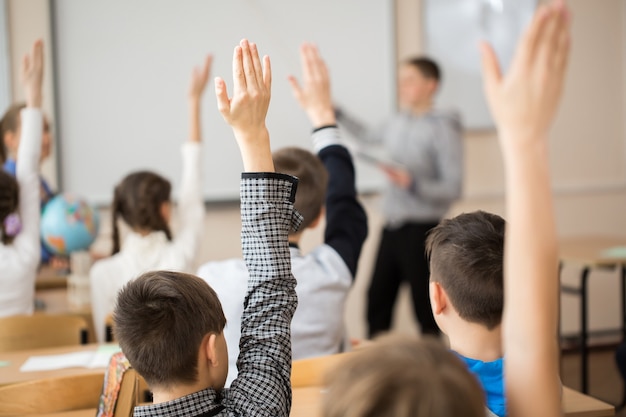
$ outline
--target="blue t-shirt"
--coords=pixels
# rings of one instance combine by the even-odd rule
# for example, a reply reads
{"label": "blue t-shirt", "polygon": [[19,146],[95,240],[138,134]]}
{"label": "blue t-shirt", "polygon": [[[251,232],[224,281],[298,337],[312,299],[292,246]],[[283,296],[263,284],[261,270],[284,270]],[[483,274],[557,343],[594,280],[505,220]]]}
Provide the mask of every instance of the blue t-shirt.
{"label": "blue t-shirt", "polygon": [[[54,194],[44,179],[40,177],[41,191],[40,190],[41,205],[42,211],[46,202],[52,198]],[[3,166],[3,170],[8,173],[14,177],[16,176],[16,160],[8,158],[5,162]],[[42,263],[47,263],[53,255],[50,252],[42,242],[41,245],[41,259]]]}
{"label": "blue t-shirt", "polygon": [[503,357],[494,361],[488,362],[467,358],[461,355],[457,355],[467,364],[468,368],[478,379],[485,392],[486,396],[487,408],[500,417],[506,417],[506,403],[504,381]]}

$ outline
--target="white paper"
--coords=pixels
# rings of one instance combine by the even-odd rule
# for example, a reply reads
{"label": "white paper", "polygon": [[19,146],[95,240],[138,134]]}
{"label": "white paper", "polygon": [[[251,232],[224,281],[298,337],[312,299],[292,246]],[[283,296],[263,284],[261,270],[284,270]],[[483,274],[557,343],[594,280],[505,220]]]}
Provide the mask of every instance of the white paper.
{"label": "white paper", "polygon": [[79,367],[80,368],[103,368],[107,366],[112,355],[120,350],[118,346],[112,345],[105,345],[100,347],[95,351],[86,351],[55,355],[35,356],[29,357],[20,368],[20,372],[26,372],[45,371],[62,369]]}

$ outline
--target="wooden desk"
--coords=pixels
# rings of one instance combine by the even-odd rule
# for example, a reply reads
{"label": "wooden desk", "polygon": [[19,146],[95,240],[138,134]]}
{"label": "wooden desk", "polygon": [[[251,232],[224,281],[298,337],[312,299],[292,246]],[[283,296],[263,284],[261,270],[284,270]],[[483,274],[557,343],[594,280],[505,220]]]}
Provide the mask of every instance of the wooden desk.
{"label": "wooden desk", "polygon": [[36,310],[35,314],[47,314],[51,315],[60,314],[66,314],[79,316],[84,318],[87,323],[88,329],[88,343],[96,343],[95,332],[91,308],[90,306],[82,308],[70,308],[68,301],[67,290],[68,289],[62,288],[42,290],[36,292],[36,299],[44,303],[45,304],[45,308],[41,310]]}
{"label": "wooden desk", "polygon": [[612,269],[619,268],[621,272],[621,298],[622,332],[626,337],[626,254],[617,256],[607,256],[605,250],[617,247],[626,247],[626,239],[609,237],[593,236],[582,236],[578,237],[561,239],[559,243],[561,266],[565,263],[581,266],[580,284],[578,287],[561,285],[561,292],[579,296],[581,304],[580,325],[581,379],[582,393],[588,393],[588,374],[589,370],[588,359],[588,278],[591,268],[608,268]]}
{"label": "wooden desk", "polygon": [[58,289],[62,289],[67,288],[67,275],[58,271],[53,268],[49,266],[44,266],[38,271],[35,282],[35,286],[36,290]]}
{"label": "wooden desk", "polygon": [[24,351],[0,353],[0,362],[8,362],[8,365],[0,367],[0,386],[21,382],[58,376],[83,374],[92,373],[95,371],[102,370],[104,376],[104,368],[93,369],[85,368],[70,368],[58,370],[29,372],[21,372],[20,368],[29,357],[43,355],[53,355],[84,351],[96,351],[98,347],[97,343],[88,345],[41,349]]}
{"label": "wooden desk", "polygon": [[[602,417],[614,415],[614,408],[610,405],[580,393],[568,388],[564,388],[563,397],[564,417]],[[311,388],[299,388],[293,390],[293,400],[292,404],[291,417],[321,417],[321,403],[323,394],[321,389],[317,387]],[[96,409],[87,409],[68,412],[38,415],[40,417],[94,417]]]}

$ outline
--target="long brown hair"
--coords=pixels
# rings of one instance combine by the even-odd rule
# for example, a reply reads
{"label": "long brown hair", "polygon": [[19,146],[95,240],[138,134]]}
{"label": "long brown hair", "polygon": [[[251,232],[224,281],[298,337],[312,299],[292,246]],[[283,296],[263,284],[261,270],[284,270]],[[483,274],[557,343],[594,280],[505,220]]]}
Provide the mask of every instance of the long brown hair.
{"label": "long brown hair", "polygon": [[4,222],[8,215],[12,214],[17,210],[19,202],[19,187],[15,178],[0,169],[0,228],[2,244],[7,245],[13,241],[14,236],[8,236],[5,230],[5,224]]}
{"label": "long brown hair", "polygon": [[21,121],[20,117],[20,113],[22,109],[26,107],[26,103],[16,103],[11,106],[4,114],[0,122],[0,163],[4,163],[8,156],[8,151],[4,142],[4,138],[5,134],[9,132],[16,133],[20,126]]}
{"label": "long brown hair", "polygon": [[140,171],[128,175],[115,187],[112,211],[113,239],[113,255],[120,251],[120,239],[117,221],[121,217],[127,225],[134,229],[165,232],[167,239],[171,240],[172,236],[168,223],[161,213],[162,204],[170,200],[171,188],[170,182],[156,173],[145,171]]}

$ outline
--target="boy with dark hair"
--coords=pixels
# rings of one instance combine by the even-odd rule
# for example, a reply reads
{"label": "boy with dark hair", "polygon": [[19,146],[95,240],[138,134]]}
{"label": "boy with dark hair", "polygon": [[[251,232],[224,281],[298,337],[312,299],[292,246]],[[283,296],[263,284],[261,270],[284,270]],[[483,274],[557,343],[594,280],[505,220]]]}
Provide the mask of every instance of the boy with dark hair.
{"label": "boy with dark hair", "polygon": [[[289,237],[292,271],[298,282],[297,291],[299,304],[292,322],[292,340],[293,360],[338,353],[342,351],[347,340],[344,323],[345,301],[356,274],[357,265],[362,246],[367,234],[367,216],[356,195],[355,174],[351,156],[345,147],[340,144],[340,133],[336,125],[331,96],[329,75],[324,62],[314,46],[305,43],[301,48],[303,83],[301,87],[292,76],[290,80],[296,98],[313,125],[312,142],[317,155],[300,148],[284,148],[272,154],[276,170],[299,178],[295,207],[304,217],[302,231],[316,227],[325,215],[326,219],[324,242],[305,255],[300,252],[299,243],[303,232],[290,232]],[[201,267],[197,273],[219,294],[229,324],[224,331],[229,347],[230,370],[227,385],[237,376],[237,342],[240,336],[241,320],[249,272],[241,259],[231,259],[220,262],[210,262]]]}
{"label": "boy with dark hair", "polygon": [[444,220],[430,232],[425,245],[431,268],[430,298],[435,320],[450,342],[450,348],[457,353],[479,380],[485,391],[488,409],[499,417],[506,415],[506,403],[504,390],[501,329],[504,296],[503,289],[503,273],[505,230],[505,221],[499,216],[481,211],[459,215],[454,218]]}
{"label": "boy with dark hair", "polygon": [[262,67],[256,45],[244,40],[235,49],[233,61],[234,95],[229,99],[224,80],[216,78],[216,94],[220,113],[231,126],[240,149],[244,166],[241,183],[242,243],[244,257],[249,273],[248,291],[243,314],[239,361],[239,376],[227,391],[223,389],[228,369],[227,347],[223,332],[225,321],[218,298],[205,282],[196,277],[173,272],[152,272],[132,281],[120,292],[114,315],[116,335],[131,364],[143,375],[153,391],[154,404],[135,408],[134,416],[289,416],[291,401],[290,373],[291,367],[290,325],[297,302],[289,255],[288,234],[290,229],[297,229],[301,218],[293,206],[298,180],[288,175],[275,173],[265,121],[270,98],[271,76],[269,58],[265,57]]}
{"label": "boy with dark hair", "polygon": [[404,281],[410,284],[414,310],[423,334],[440,334],[431,310],[428,293],[429,270],[427,261],[424,256],[416,255],[424,252],[425,239],[429,230],[436,226],[448,211],[453,202],[461,196],[463,164],[462,127],[458,113],[435,109],[434,100],[441,81],[441,71],[434,61],[426,57],[418,57],[404,61],[400,66],[398,76],[398,98],[401,110],[378,128],[370,129],[341,109],[337,109],[337,120],[364,145],[382,144],[396,165],[378,165],[387,178],[388,184],[383,193],[382,210],[385,222],[367,297],[367,312],[368,332],[370,337],[390,329],[395,301],[400,286]]}

